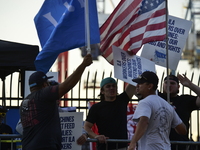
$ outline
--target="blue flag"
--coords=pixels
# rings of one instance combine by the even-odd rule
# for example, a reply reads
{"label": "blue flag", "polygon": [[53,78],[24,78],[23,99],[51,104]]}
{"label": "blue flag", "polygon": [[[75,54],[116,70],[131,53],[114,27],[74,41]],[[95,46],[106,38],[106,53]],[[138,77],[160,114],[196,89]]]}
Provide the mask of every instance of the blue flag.
{"label": "blue flag", "polygon": [[64,13],[66,9],[66,8],[64,5],[64,1],[62,0],[45,0],[42,6],[37,14],[34,19],[36,30],[37,28],[37,32],[40,42],[42,48],[43,48],[46,42],[49,38],[53,30],[54,30],[58,23],[60,19]]}
{"label": "blue flag", "polygon": [[[53,64],[60,53],[76,48],[81,47],[86,45],[85,22],[85,7],[84,0],[45,0],[44,3],[35,18],[35,23],[40,41],[42,47],[42,51],[37,56],[35,61],[36,71],[43,71],[44,73],[48,72],[50,68]],[[88,0],[90,32],[90,43],[92,44],[99,43],[100,41],[99,27],[98,20],[96,4],[96,0]]]}

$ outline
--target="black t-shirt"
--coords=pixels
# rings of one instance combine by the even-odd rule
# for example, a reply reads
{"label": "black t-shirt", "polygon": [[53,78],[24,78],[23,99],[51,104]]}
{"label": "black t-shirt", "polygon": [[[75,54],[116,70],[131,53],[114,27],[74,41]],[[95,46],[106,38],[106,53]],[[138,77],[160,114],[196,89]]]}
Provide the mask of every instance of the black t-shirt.
{"label": "black t-shirt", "polygon": [[[197,110],[200,109],[196,106],[196,102],[197,96],[187,95],[178,95],[178,96],[171,98],[170,97],[170,101],[174,107],[177,113],[184,123],[186,126],[188,131],[190,125],[189,122],[191,115],[191,114],[193,110]],[[188,135],[180,135],[173,129],[172,128],[170,135],[170,140],[173,141],[187,141],[189,140]],[[165,94],[159,93],[159,97],[160,96],[166,100],[167,100],[167,98]]]}
{"label": "black t-shirt", "polygon": [[[112,102],[104,101],[102,101],[93,105],[90,109],[87,117],[86,120],[87,121],[94,124],[95,122],[96,124],[98,129],[98,133],[101,135],[104,135],[110,139],[127,139],[127,105],[130,99],[129,98],[125,92],[117,96],[116,100]],[[108,144],[108,149],[112,149],[116,148],[116,143],[112,143],[110,141]],[[98,150],[105,150],[105,144],[98,144]],[[122,148],[127,146],[127,143],[118,143],[118,148]]]}
{"label": "black t-shirt", "polygon": [[[13,132],[12,133],[12,128],[9,126],[3,123],[1,123],[0,126],[0,134],[12,134]],[[2,150],[6,150],[11,149],[11,143],[3,143],[2,141],[0,149]],[[9,139],[5,138],[7,139],[1,139],[4,140],[11,140]]]}
{"label": "black t-shirt", "polygon": [[59,97],[58,94],[58,86],[50,86],[35,92],[33,92],[24,99],[22,103],[20,108],[21,120],[23,128],[23,133],[22,144],[23,150],[34,150],[41,149],[60,150],[61,148],[61,129],[59,115],[57,101]]}

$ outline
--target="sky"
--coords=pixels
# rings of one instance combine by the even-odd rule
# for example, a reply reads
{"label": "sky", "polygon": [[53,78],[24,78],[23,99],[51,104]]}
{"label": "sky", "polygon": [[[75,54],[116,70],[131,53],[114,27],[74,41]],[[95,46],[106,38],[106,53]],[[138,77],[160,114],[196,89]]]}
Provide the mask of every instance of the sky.
{"label": "sky", "polygon": [[[23,43],[35,45],[40,45],[39,42],[34,24],[33,19],[34,17],[37,13],[41,6],[44,1],[45,0],[0,0],[0,39],[2,40],[6,40]],[[184,16],[183,11],[183,4],[188,0],[169,0],[168,3],[168,9],[170,14],[178,17],[182,17]],[[109,0],[105,0],[109,3],[106,6],[106,11],[107,13],[111,12],[113,8],[110,6],[112,6]],[[118,0],[113,0],[113,2],[116,6],[119,1],[120,0]],[[175,8],[173,7],[176,6]]]}

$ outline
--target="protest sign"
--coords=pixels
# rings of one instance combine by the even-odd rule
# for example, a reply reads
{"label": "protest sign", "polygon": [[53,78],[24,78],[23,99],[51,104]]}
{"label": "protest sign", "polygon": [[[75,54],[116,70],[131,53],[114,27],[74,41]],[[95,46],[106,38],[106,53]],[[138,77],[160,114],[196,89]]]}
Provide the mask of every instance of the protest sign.
{"label": "protest sign", "polygon": [[62,150],[81,150],[81,146],[76,143],[76,141],[82,134],[83,116],[83,112],[61,112],[59,113],[60,117],[61,126],[62,134]]}
{"label": "protest sign", "polygon": [[117,78],[123,81],[131,84],[135,85],[137,84],[132,81],[133,78],[137,78],[140,75],[145,71],[151,71],[155,72],[155,63],[145,58],[140,57],[135,55],[131,56],[125,51],[115,46],[112,46],[113,51],[114,65],[114,74],[115,78]]}
{"label": "protest sign", "polygon": [[[192,25],[192,22],[187,20],[181,19],[173,16],[169,16],[168,19],[168,55],[169,69],[176,70],[178,63],[181,58],[181,55],[186,42],[186,40],[187,38]],[[166,61],[167,58],[166,53],[166,40],[162,41],[157,41],[148,43],[143,45],[142,51],[140,56],[155,62],[155,64],[165,67],[167,66]]]}

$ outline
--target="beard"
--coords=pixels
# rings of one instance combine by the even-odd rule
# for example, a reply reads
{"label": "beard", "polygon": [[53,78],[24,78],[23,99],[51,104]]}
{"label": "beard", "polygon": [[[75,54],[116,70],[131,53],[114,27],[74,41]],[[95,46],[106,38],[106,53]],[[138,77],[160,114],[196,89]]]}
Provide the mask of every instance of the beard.
{"label": "beard", "polygon": [[142,100],[143,98],[144,97],[140,94],[136,94],[135,96],[139,99],[137,100]]}

